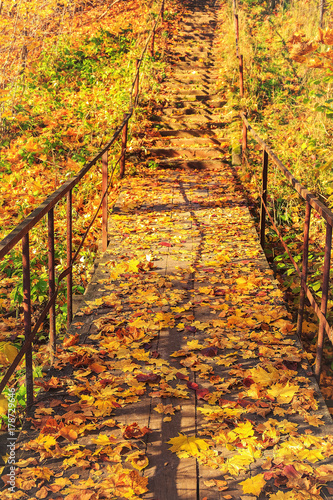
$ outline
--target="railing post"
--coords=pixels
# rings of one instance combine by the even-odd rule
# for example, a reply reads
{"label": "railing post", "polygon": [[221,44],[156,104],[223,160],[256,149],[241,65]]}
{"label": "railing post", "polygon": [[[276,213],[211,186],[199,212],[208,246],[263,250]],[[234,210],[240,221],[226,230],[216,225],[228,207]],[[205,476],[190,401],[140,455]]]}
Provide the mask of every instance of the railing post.
{"label": "railing post", "polygon": [[137,59],[136,60],[135,66],[136,72],[136,77],[134,89],[134,106],[136,106],[138,97],[139,89],[139,72],[138,74],[139,62],[141,60]]}
{"label": "railing post", "polygon": [[163,23],[164,19],[164,14],[165,0],[162,0],[161,13],[161,20]]}
{"label": "railing post", "polygon": [[239,21],[238,14],[235,13],[234,16],[235,26],[236,44],[236,48],[237,56],[239,56],[238,49],[239,51],[239,46],[238,48],[239,42]]}
{"label": "railing post", "polygon": [[[72,264],[72,189],[67,194],[67,267],[70,267]],[[71,267],[70,272],[67,276],[67,328],[69,328],[71,322],[73,317],[72,302],[72,290],[73,272]]]}
{"label": "railing post", "polygon": [[[125,159],[127,143],[128,119],[126,122],[123,128],[122,137],[122,148],[121,155],[122,155],[120,163],[120,178],[124,178],[123,177],[125,173]],[[126,112],[124,115],[124,121],[127,116]]]}
{"label": "railing post", "polygon": [[323,22],[325,7],[325,0],[320,0],[320,14],[319,27],[322,28],[323,26]]}
{"label": "railing post", "polygon": [[[22,239],[22,256],[23,278],[23,300],[24,322],[25,339],[27,340],[31,332],[31,295],[30,272],[29,238],[29,232]],[[32,344],[30,344],[25,355],[26,367],[26,389],[27,393],[26,395],[27,413],[31,412],[33,401],[33,379],[32,356]]]}
{"label": "railing post", "polygon": [[266,217],[266,213],[265,206],[267,206],[267,188],[268,166],[268,153],[263,149],[262,172],[262,198],[261,202],[260,225],[260,242],[263,250],[265,246],[265,235]]}
{"label": "railing post", "polygon": [[239,70],[240,88],[240,97],[244,97],[244,87],[243,70],[243,55],[239,55]]}
{"label": "railing post", "polygon": [[[247,127],[245,122],[243,119],[243,126],[242,145],[242,158],[243,164],[245,160],[245,156],[247,149]],[[247,118],[247,114],[248,113],[244,112],[244,117]]]}
{"label": "railing post", "polygon": [[155,31],[155,20],[153,20],[152,23],[152,32],[151,45],[150,49],[151,57],[154,57],[154,47]]}
{"label": "railing post", "polygon": [[[49,296],[49,300],[54,295],[55,291],[55,262],[54,239],[54,207],[48,213],[48,278]],[[56,350],[56,324],[55,307],[55,303],[50,307],[49,318],[49,343],[51,358]]]}
{"label": "railing post", "polygon": [[102,251],[105,252],[107,248],[108,244],[108,196],[107,192],[108,186],[108,150],[102,155],[102,196],[104,196],[102,203]]}
{"label": "railing post", "polygon": [[[332,238],[332,226],[326,223],[326,231],[325,254],[324,260],[323,279],[322,290],[321,311],[325,317],[326,316],[327,310],[328,295],[329,289],[330,267],[331,252]],[[317,346],[317,352],[315,364],[315,375],[319,383],[323,355],[324,341],[324,333],[325,329],[323,321],[320,320],[318,335]]]}
{"label": "railing post", "polygon": [[303,252],[302,266],[301,285],[299,305],[298,311],[297,324],[297,333],[300,339],[302,334],[302,329],[304,310],[304,306],[306,294],[305,289],[306,284],[307,280],[308,266],[308,260],[309,238],[310,223],[311,213],[311,205],[306,201],[306,208],[304,224]]}

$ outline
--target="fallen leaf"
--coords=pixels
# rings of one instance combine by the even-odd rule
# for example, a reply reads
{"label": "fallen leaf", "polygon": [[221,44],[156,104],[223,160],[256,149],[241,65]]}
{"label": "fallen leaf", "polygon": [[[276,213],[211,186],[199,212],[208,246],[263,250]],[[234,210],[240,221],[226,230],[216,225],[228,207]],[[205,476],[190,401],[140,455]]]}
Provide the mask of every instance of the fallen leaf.
{"label": "fallen leaf", "polygon": [[244,481],[240,482],[241,487],[242,485],[243,491],[244,493],[248,493],[254,495],[258,497],[262,491],[266,483],[265,479],[264,478],[264,474],[259,474],[257,475],[247,479]]}
{"label": "fallen leaf", "polygon": [[135,422],[130,425],[126,426],[123,432],[123,437],[126,439],[139,439],[152,431],[151,430],[145,426],[141,428],[140,429],[139,425]]}
{"label": "fallen leaf", "polygon": [[196,438],[195,436],[187,436],[183,434],[179,433],[178,437],[172,438],[167,442],[172,445],[169,449],[173,452],[178,453],[184,451],[189,453],[195,457],[199,452],[199,450],[207,450],[209,447],[208,443],[204,440],[200,438]]}

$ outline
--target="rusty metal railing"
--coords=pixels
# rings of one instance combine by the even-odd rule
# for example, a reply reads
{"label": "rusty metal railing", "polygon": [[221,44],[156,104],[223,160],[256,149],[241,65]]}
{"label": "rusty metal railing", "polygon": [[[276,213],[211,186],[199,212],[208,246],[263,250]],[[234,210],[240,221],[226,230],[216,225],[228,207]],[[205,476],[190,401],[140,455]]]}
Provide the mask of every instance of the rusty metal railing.
{"label": "rusty metal railing", "polygon": [[[247,119],[244,112],[240,114],[243,122],[243,155],[245,156],[247,145],[247,132],[261,145],[263,153],[262,166],[261,191],[259,194],[261,200],[260,217],[260,239],[263,249],[265,245],[265,236],[266,214],[269,218],[272,226],[278,235],[284,248],[290,259],[301,281],[301,286],[297,325],[297,334],[301,336],[303,320],[305,300],[307,298],[315,312],[319,320],[319,325],[315,363],[314,370],[317,379],[319,379],[322,365],[324,342],[324,335],[325,331],[333,345],[333,331],[326,318],[329,290],[333,219],[333,212],[330,210],[318,199],[301,184],[297,180],[262,139],[258,135],[253,129]],[[283,239],[270,214],[267,205],[268,168],[269,158],[278,169],[283,173],[285,177],[297,192],[302,200],[306,202],[304,224],[302,269],[300,269]],[[316,211],[326,222],[326,236],[324,256],[324,264],[322,276],[322,284],[321,288],[322,294],[321,303],[320,308],[307,284],[308,271],[309,237],[311,214],[312,209]]]}
{"label": "rusty metal railing", "polygon": [[[118,164],[120,178],[124,177],[126,156],[128,125],[130,119],[138,102],[140,69],[146,52],[150,43],[150,55],[154,55],[154,42],[156,30],[159,22],[164,20],[164,6],[165,0],[162,0],[160,8],[147,38],[140,58],[136,60],[136,69],[130,92],[130,111],[124,114],[122,122],[115,131],[111,139],[97,155],[79,171],[77,175],[66,182],[55,191],[25,219],[10,232],[0,243],[0,260],[4,258],[17,243],[22,242],[23,292],[24,342],[22,347],[6,372],[0,383],[0,395],[25,355],[26,383],[27,394],[26,399],[28,412],[33,403],[33,385],[32,344],[37,333],[49,313],[49,340],[51,357],[56,350],[56,310],[55,305],[61,282],[67,277],[67,327],[71,323],[73,315],[72,305],[73,267],[76,262],[85,240],[99,213],[102,208],[102,251],[107,250],[108,240],[108,193]],[[29,234],[31,229],[47,215],[48,237],[48,301],[32,328],[30,278],[30,255]],[[97,164],[100,159],[102,164],[102,180],[101,199],[98,207],[90,222],[74,255],[72,241],[73,232],[72,227],[72,209],[73,189],[93,167]],[[56,286],[55,265],[54,210],[57,203],[66,198],[67,208],[67,266],[58,277]],[[119,138],[121,142],[121,154],[109,173],[108,152]]]}

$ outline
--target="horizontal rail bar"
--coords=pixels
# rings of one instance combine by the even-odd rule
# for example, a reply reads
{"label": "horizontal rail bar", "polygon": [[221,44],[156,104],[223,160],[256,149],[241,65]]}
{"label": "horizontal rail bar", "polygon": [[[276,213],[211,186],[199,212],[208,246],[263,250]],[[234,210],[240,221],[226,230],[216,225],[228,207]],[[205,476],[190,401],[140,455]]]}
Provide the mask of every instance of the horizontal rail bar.
{"label": "horizontal rail bar", "polygon": [[0,260],[34,227],[59,201],[71,190],[75,187],[82,178],[96,163],[111,146],[120,135],[120,134],[132,115],[132,111],[129,111],[121,124],[114,133],[111,140],[106,145],[90,162],[81,169],[77,175],[67,181],[55,191],[27,217],[8,234],[0,243]]}
{"label": "horizontal rail bar", "polygon": [[330,210],[317,198],[301,184],[297,180],[278,158],[270,148],[258,135],[253,129],[247,119],[241,111],[241,117],[247,128],[251,134],[269,155],[277,167],[283,172],[286,177],[290,182],[301,197],[311,205],[326,221],[330,226],[333,226],[333,212]]}

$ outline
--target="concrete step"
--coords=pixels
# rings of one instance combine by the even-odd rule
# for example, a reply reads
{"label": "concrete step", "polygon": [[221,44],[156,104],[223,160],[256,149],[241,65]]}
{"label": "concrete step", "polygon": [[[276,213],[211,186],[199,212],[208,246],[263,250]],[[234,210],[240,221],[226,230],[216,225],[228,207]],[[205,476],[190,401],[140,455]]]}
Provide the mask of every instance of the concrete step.
{"label": "concrete step", "polygon": [[168,148],[149,148],[149,156],[162,159],[173,158],[190,160],[195,159],[217,159],[222,157],[226,152],[226,147],[217,146],[215,147],[202,147],[192,148],[188,147]]}
{"label": "concrete step", "polygon": [[214,66],[211,61],[209,57],[203,57],[202,54],[198,55],[195,55],[191,53],[186,54],[180,54],[175,58],[171,60],[171,67],[174,65],[181,70],[185,70],[190,65],[192,70],[199,71],[209,71],[214,68]]}
{"label": "concrete step", "polygon": [[207,92],[203,93],[202,91],[198,91],[194,88],[191,93],[189,90],[185,92],[176,91],[178,89],[174,88],[173,89],[169,89],[167,95],[167,99],[171,102],[183,102],[181,101],[195,102],[197,101],[204,102],[210,99],[212,94],[210,94]]}
{"label": "concrete step", "polygon": [[168,107],[163,108],[163,116],[172,117],[178,117],[198,115],[202,116],[204,115],[211,116],[214,110],[209,108],[210,107],[200,104],[202,105],[193,106],[189,105],[186,107],[180,107],[176,106]]}
{"label": "concrete step", "polygon": [[186,108],[190,105],[195,107],[196,108],[200,108],[204,106],[207,108],[221,108],[225,105],[227,101],[220,98],[214,99],[210,99],[210,96],[202,96],[202,98],[200,98],[200,96],[195,96],[199,98],[197,98],[194,100],[187,100],[179,98],[179,100],[175,100],[174,107],[178,108],[176,109]]}
{"label": "concrete step", "polygon": [[195,77],[199,77],[206,80],[213,81],[217,79],[219,75],[219,71],[210,71],[209,67],[205,66],[201,63],[202,67],[194,66],[191,60],[185,61],[177,64],[177,68],[171,73],[171,77],[175,78],[186,79],[194,79]]}
{"label": "concrete step", "polygon": [[181,128],[181,129],[201,127],[207,128],[208,127],[219,127],[225,125],[221,121],[219,115],[212,115],[208,116],[207,114],[194,114],[192,115],[185,115],[159,116],[153,117],[152,122],[158,123],[166,128],[168,127],[172,129]]}
{"label": "concrete step", "polygon": [[222,165],[228,163],[222,159],[218,159],[204,160],[205,159],[198,160],[175,160],[173,161],[168,159],[166,160],[160,160],[157,162],[160,168],[169,169],[185,169],[185,168],[201,170],[207,168],[218,168]]}
{"label": "concrete step", "polygon": [[208,99],[212,95],[216,94],[217,86],[216,88],[216,83],[206,84],[208,83],[192,84],[187,84],[180,82],[170,82],[167,87],[161,88],[161,91],[167,95],[176,95],[184,97],[184,96],[188,97],[197,96],[197,95],[202,96],[208,96]]}
{"label": "concrete step", "polygon": [[154,147],[159,148],[165,148],[169,146],[177,148],[188,148],[189,146],[192,148],[215,147],[227,147],[229,144],[229,140],[226,138],[217,138],[213,136],[211,137],[166,137],[162,139],[154,141]]}
{"label": "concrete step", "polygon": [[196,138],[200,138],[204,137],[208,135],[212,138],[217,138],[216,132],[220,132],[221,134],[221,130],[212,130],[209,128],[196,129],[192,129],[188,128],[189,129],[171,129],[159,130],[156,137],[161,138],[186,138],[191,139]]}

